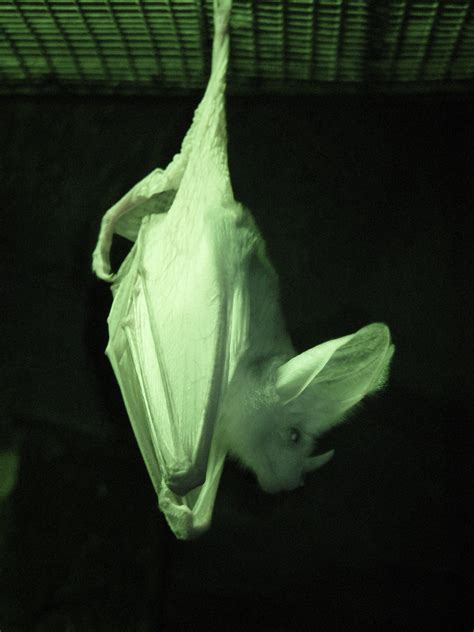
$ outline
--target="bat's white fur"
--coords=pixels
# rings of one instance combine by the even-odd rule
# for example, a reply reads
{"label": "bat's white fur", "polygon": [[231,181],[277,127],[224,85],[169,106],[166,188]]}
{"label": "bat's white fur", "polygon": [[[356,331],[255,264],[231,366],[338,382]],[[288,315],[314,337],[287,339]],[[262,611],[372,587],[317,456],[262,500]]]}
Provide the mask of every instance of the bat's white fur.
{"label": "bat's white fur", "polygon": [[[364,397],[384,385],[393,348],[387,326],[377,323],[296,356],[281,313],[277,276],[266,256],[265,246],[250,213],[234,200],[228,167],[224,96],[228,58],[231,0],[214,0],[214,37],[211,79],[180,149],[166,169],[155,169],[104,214],[92,264],[98,277],[113,282],[114,303],[108,320],[110,337],[107,351],[120,385],[140,448],[168,523],[179,538],[194,537],[209,527],[217,488],[227,452],[256,474],[260,487],[267,492],[290,490],[300,485],[306,473],[326,463],[333,453],[311,457],[314,441],[329,428],[342,421]],[[109,253],[114,231],[136,242],[116,275],[111,272]]]}
{"label": "bat's white fur", "polygon": [[[331,458],[332,453],[310,458],[318,437],[330,428],[343,421],[365,396],[378,390],[385,384],[393,351],[388,328],[379,322],[369,325],[355,334],[321,345],[297,357],[287,332],[281,311],[277,276],[266,255],[264,243],[248,210],[240,208],[246,215],[247,223],[258,236],[256,249],[241,265],[245,266],[245,287],[248,293],[249,316],[248,347],[239,362],[226,393],[218,423],[219,437],[229,454],[255,473],[262,490],[269,492],[291,490],[302,484],[305,473],[323,465]],[[317,354],[327,346],[333,345],[326,354]],[[288,396],[288,388],[293,388],[295,394]]]}

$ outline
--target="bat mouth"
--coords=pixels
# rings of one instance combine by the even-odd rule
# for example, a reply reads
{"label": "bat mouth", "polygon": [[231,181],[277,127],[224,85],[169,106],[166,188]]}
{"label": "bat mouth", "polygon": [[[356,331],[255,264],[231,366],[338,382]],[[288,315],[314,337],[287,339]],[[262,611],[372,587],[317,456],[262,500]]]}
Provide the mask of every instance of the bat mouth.
{"label": "bat mouth", "polygon": [[287,493],[296,489],[304,484],[304,473],[300,472],[296,481],[288,482],[283,482],[277,475],[271,463],[270,459],[266,458],[266,462],[268,475],[266,476],[257,475],[258,482],[261,489],[266,493],[272,494]]}
{"label": "bat mouth", "polygon": [[[257,474],[257,477],[260,488],[266,493],[273,494],[278,493],[282,491],[282,487],[278,480],[278,478],[270,458],[267,456],[265,459],[265,469],[268,473],[266,477],[259,474]],[[268,481],[268,474],[271,478],[271,481]]]}

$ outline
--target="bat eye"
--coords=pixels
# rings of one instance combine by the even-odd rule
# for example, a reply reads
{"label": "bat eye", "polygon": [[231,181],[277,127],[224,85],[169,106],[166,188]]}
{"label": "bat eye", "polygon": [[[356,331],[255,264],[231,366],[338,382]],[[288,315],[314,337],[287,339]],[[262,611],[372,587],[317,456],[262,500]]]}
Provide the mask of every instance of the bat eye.
{"label": "bat eye", "polygon": [[301,435],[300,431],[296,428],[291,428],[290,431],[290,439],[292,442],[292,443],[296,444],[299,442]]}

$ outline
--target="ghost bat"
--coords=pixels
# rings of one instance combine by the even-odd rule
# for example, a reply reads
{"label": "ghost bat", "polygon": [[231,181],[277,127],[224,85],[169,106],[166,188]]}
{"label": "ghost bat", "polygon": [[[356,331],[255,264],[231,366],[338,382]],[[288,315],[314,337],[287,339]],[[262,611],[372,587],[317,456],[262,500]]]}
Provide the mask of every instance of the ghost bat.
{"label": "ghost bat", "polygon": [[[328,462],[334,451],[313,457],[314,442],[330,428],[341,422],[360,400],[384,386],[393,350],[387,325],[373,323],[354,333],[323,343],[297,356],[285,326],[280,306],[278,277],[267,256],[264,241],[249,210],[234,199],[228,167],[224,96],[229,47],[230,0],[214,0],[214,34],[212,69],[208,86],[179,152],[166,169],[155,169],[104,214],[93,258],[93,270],[99,278],[112,282],[113,301],[108,319],[109,339],[106,352],[112,364],[141,453],[158,497],[159,506],[176,536],[184,540],[195,537],[208,530],[226,455],[230,455],[255,474],[261,489],[270,493],[294,489],[302,484],[306,474]],[[114,232],[134,242],[116,274],[111,272],[109,254]]]}

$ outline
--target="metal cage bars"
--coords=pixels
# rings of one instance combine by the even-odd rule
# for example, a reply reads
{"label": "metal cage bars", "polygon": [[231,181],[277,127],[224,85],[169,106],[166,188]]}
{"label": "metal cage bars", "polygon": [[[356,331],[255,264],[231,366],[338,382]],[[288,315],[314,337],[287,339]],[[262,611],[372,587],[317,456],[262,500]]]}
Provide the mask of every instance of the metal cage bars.
{"label": "metal cage bars", "polygon": [[[436,88],[463,90],[474,88],[474,2],[458,0],[271,0],[234,0],[231,28],[231,55],[229,83],[232,92],[315,92],[350,89],[422,90]],[[0,90],[2,94],[70,93],[85,94],[144,94],[177,93],[204,88],[209,71],[212,24],[212,0],[1,0],[0,5]]]}

